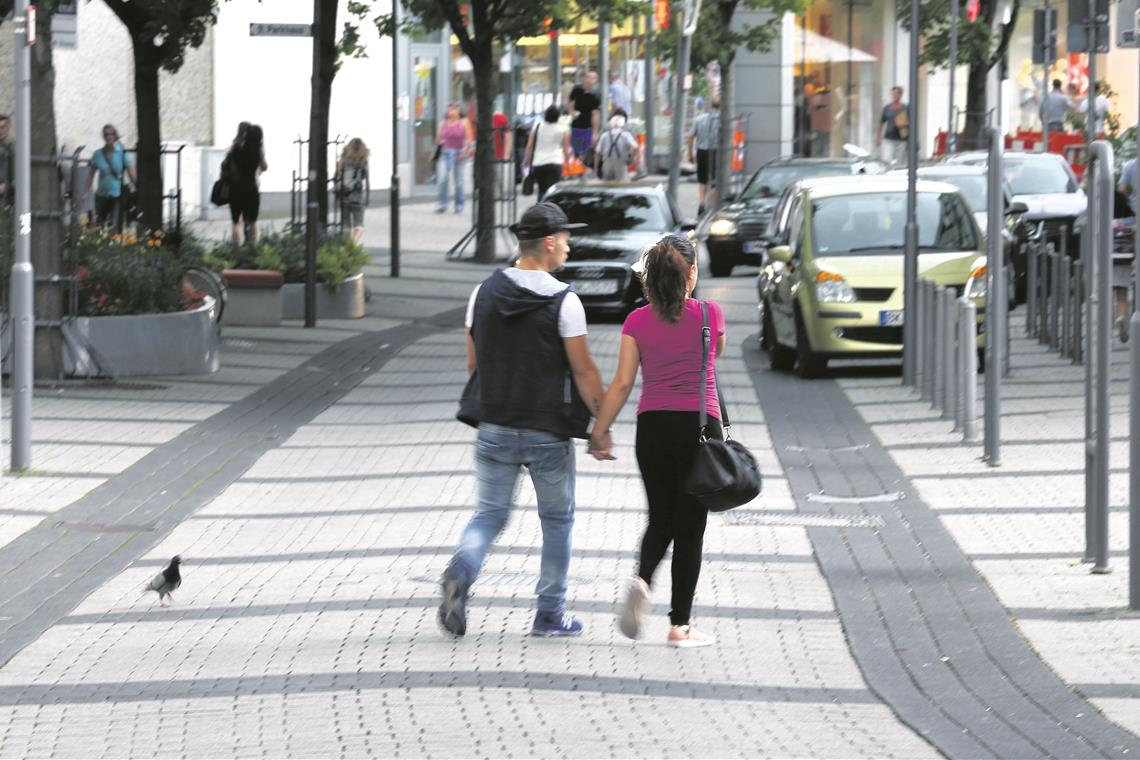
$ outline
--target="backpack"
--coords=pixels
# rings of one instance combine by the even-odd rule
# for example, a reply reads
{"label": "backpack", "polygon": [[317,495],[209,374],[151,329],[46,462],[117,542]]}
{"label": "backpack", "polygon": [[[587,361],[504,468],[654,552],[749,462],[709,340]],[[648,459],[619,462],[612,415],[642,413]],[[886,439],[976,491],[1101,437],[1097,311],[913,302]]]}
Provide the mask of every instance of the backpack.
{"label": "backpack", "polygon": [[608,130],[602,139],[610,138],[610,141],[606,149],[603,153],[603,161],[611,160],[615,158],[615,149],[617,152],[616,158],[623,164],[629,164],[631,156],[631,150],[628,140],[624,139],[629,134],[626,130],[622,129],[615,134],[614,130]]}

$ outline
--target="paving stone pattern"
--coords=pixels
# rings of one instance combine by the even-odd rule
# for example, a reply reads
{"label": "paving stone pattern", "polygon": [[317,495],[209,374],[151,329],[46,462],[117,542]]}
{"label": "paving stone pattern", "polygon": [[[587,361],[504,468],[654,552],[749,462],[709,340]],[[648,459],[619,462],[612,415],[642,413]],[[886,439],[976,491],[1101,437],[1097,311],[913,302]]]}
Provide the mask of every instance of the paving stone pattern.
{"label": "paving stone pattern", "polygon": [[989,468],[981,460],[981,443],[968,445],[912,391],[901,389],[897,377],[849,376],[839,381],[849,399],[908,479],[916,496],[932,509],[1013,619],[1016,627],[1056,674],[1108,718],[1140,735],[1140,614],[1127,612],[1128,394],[1129,373],[1127,347],[1116,343],[1112,358],[1110,433],[1110,545],[1113,574],[1093,576],[1080,560],[1084,546],[1084,370],[1025,337],[1020,311],[1014,313],[1010,376],[1003,381],[1002,466]]}
{"label": "paving stone pattern", "polygon": [[[426,581],[440,572],[473,504],[472,432],[453,420],[456,399],[465,377],[460,330],[434,330],[419,336],[286,438],[282,438],[127,568],[112,574],[0,670],[0,756],[302,756],[325,755],[931,757],[938,753],[869,691],[851,655],[828,586],[813,562],[806,524],[799,524],[757,406],[747,402],[752,386],[734,342],[719,373],[740,436],[756,450],[768,473],[764,497],[741,514],[756,515],[742,524],[714,517],[706,541],[706,561],[695,612],[697,624],[720,638],[717,647],[681,652],[664,647],[666,599],[658,592],[646,638],[636,643],[621,638],[612,622],[622,583],[632,571],[645,508],[632,450],[633,414],[629,408],[616,426],[619,461],[599,464],[579,453],[579,505],[569,606],[587,625],[581,639],[556,642],[526,637],[533,614],[533,587],[515,578],[536,572],[540,534],[531,486],[521,481],[518,509],[488,561],[489,584],[475,586],[467,638],[457,641],[440,634],[435,623],[436,587]],[[185,582],[168,610],[139,595],[141,586],[174,552],[183,554]],[[728,305],[731,332],[742,337],[751,327],[750,281],[742,278],[707,293]],[[592,327],[591,344],[607,376],[615,365],[619,325]],[[667,566],[656,584],[668,589]]]}

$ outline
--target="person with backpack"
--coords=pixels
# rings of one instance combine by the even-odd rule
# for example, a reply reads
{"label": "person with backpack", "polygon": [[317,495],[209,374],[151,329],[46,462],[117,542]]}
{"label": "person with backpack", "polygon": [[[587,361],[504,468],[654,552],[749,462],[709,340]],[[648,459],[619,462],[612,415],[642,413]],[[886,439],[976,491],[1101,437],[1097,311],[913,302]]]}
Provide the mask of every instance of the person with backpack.
{"label": "person with backpack", "polygon": [[347,232],[346,237],[359,245],[362,239],[364,211],[370,199],[369,150],[361,138],[355,137],[347,143],[337,164],[338,192],[341,202],[343,227]]}
{"label": "person with backpack", "polygon": [[110,225],[115,232],[122,232],[124,211],[122,200],[125,194],[124,174],[129,177],[131,183],[137,185],[137,179],[133,162],[119,141],[119,135],[116,128],[110,124],[105,124],[102,130],[104,145],[93,153],[89,163],[86,188],[83,195],[84,206],[88,202],[90,191],[97,172],[99,177],[95,198],[95,224],[100,227]]}
{"label": "person with backpack", "polygon": [[629,131],[625,130],[626,114],[622,109],[614,109],[609,121],[609,129],[600,137],[595,153],[595,172],[602,180],[617,181],[629,181],[629,165],[638,148],[637,140]]}

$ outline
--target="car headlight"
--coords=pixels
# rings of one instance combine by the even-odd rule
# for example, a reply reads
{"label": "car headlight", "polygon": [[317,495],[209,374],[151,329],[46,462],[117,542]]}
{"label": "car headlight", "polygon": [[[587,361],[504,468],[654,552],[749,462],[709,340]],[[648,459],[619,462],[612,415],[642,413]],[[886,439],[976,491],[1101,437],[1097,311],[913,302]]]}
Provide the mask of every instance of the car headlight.
{"label": "car headlight", "polygon": [[974,300],[986,298],[987,292],[987,276],[988,270],[986,264],[977,264],[971,269],[970,276],[965,286],[964,295],[968,298]]}
{"label": "car headlight", "polygon": [[821,303],[851,303],[857,300],[853,291],[842,276],[836,273],[828,271],[820,271],[816,276],[815,284],[817,300]]}
{"label": "car headlight", "polygon": [[709,235],[714,236],[730,236],[736,234],[737,229],[736,225],[732,220],[725,218],[718,218],[712,222],[709,228]]}
{"label": "car headlight", "polygon": [[643,275],[645,268],[645,256],[643,255],[638,257],[636,261],[630,267],[634,274],[639,277]]}

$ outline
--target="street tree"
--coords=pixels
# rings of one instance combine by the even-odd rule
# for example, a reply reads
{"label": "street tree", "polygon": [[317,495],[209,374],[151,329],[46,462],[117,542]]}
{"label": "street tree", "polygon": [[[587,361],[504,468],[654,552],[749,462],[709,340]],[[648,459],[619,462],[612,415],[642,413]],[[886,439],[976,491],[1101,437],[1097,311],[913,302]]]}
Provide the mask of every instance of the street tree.
{"label": "street tree", "polygon": [[[496,180],[493,134],[493,105],[496,92],[496,73],[495,44],[566,27],[576,18],[588,13],[605,20],[620,21],[639,5],[629,0],[585,0],[572,4],[567,0],[400,0],[405,13],[405,28],[417,27],[430,32],[447,26],[458,40],[462,52],[471,62],[475,85],[476,141],[474,174],[477,197],[476,222],[476,260],[491,261],[495,255],[495,202]],[[382,34],[392,34],[390,14],[377,17],[377,25]]]}
{"label": "street tree", "polygon": [[[1006,54],[1018,20],[1020,0],[980,0],[976,18],[971,22],[967,15],[966,2],[959,2],[957,61],[961,64],[968,64],[966,118],[961,146],[981,146],[988,108],[986,93],[986,82],[990,72]],[[921,0],[919,27],[923,36],[919,62],[933,69],[949,68],[950,62],[951,21],[953,17],[951,0]],[[909,29],[909,12],[900,2],[899,15],[904,27]],[[1009,12],[1009,23],[997,15],[1007,8]],[[915,93],[908,93],[908,97],[914,98]]]}
{"label": "street tree", "polygon": [[[36,286],[34,299],[37,320],[48,324],[58,324],[63,312],[63,290],[57,282],[49,282],[52,276],[62,273],[62,232],[60,220],[53,217],[50,211],[61,207],[60,186],[56,163],[53,157],[57,155],[56,122],[54,107],[55,74],[53,61],[51,19],[58,5],[57,0],[41,0],[36,6],[36,44],[31,47],[31,119],[31,151],[32,159],[31,197],[32,221],[31,253],[32,262],[37,278],[44,277]],[[34,353],[35,375],[40,378],[57,378],[63,375],[62,335],[56,327],[36,329]],[[0,0],[0,28],[14,11],[14,0]],[[7,283],[6,272],[0,281]]]}
{"label": "street tree", "polygon": [[217,21],[217,0],[103,0],[126,28],[131,39],[134,68],[134,92],[136,101],[138,201],[143,228],[159,229],[162,225],[161,125],[160,118],[159,70],[176,73],[182,66],[188,50],[198,48],[205,39],[209,28]]}

